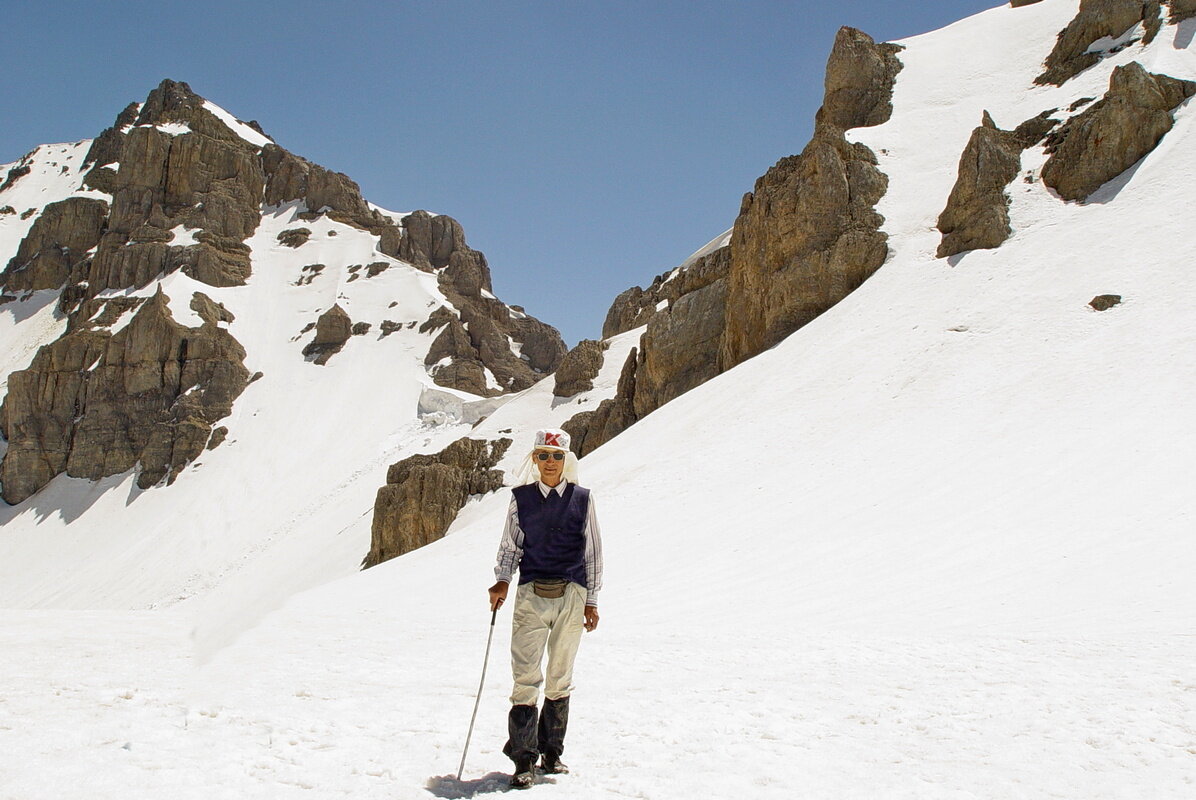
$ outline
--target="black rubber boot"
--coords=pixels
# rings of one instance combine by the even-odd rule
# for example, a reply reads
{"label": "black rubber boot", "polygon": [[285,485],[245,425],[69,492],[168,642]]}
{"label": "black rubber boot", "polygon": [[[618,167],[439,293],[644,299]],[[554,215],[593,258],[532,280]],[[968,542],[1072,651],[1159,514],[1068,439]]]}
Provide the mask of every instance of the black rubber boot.
{"label": "black rubber boot", "polygon": [[540,714],[538,728],[538,748],[543,757],[541,768],[543,772],[550,774],[565,774],[569,770],[560,760],[564,747],[564,740],[568,722],[569,696],[554,700],[545,699],[543,709]]}
{"label": "black rubber boot", "polygon": [[[522,788],[531,785],[531,774],[539,753],[537,745],[537,708],[533,705],[513,705],[509,713],[508,722],[509,738],[502,750],[515,764],[515,773],[510,785]],[[526,784],[516,782],[525,774],[527,778]]]}

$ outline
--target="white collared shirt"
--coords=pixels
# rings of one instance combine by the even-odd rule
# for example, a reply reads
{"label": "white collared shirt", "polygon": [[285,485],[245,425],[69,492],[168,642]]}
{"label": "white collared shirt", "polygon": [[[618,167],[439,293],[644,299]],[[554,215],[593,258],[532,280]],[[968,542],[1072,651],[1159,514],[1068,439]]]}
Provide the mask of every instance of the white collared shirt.
{"label": "white collared shirt", "polygon": [[[512,497],[502,538],[500,542],[495,570],[496,580],[510,583],[523,555],[524,534],[519,523],[517,501]],[[602,548],[600,530],[596,516],[592,492],[589,499],[587,517],[584,529],[584,555],[587,585],[587,606],[597,606],[596,596],[602,585]],[[541,481],[535,482],[544,497],[555,491],[562,497],[569,481],[563,480],[555,487],[549,487]]]}

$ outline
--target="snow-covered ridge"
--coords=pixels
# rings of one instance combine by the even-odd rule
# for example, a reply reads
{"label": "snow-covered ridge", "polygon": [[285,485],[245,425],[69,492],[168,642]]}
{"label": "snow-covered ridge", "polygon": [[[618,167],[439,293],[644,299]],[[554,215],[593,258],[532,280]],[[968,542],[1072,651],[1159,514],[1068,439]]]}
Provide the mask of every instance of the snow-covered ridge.
{"label": "snow-covered ridge", "polygon": [[273,143],[271,139],[244,123],[222,108],[209,101],[205,100],[202,106],[213,114],[242,139],[258,147]]}

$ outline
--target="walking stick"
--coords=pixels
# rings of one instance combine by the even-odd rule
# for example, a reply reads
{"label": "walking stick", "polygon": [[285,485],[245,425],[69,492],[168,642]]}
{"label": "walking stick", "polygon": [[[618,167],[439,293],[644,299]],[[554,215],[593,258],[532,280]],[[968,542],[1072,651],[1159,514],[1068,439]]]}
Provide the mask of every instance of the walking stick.
{"label": "walking stick", "polygon": [[462,776],[469,745],[480,701],[486,673],[496,617],[498,608],[496,606],[492,612],[490,627],[485,653],[481,678],[473,712],[457,776],[459,782]]}

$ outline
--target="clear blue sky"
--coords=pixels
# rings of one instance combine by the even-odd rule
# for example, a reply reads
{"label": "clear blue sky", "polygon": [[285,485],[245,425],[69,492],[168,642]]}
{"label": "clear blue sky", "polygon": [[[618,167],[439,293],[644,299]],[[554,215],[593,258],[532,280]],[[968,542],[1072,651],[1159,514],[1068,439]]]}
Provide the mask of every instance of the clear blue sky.
{"label": "clear blue sky", "polygon": [[916,35],[1001,3],[997,0],[714,2],[683,0],[659,2],[351,2],[93,2],[10,2],[3,2],[4,47],[0,47],[0,164],[13,161],[38,144],[95,137],[127,103],[142,99],[164,77],[188,82],[195,91],[244,119],[256,119],[284,148],[355,178],[370,201],[399,212],[422,207],[460,219],[470,245],[487,253],[498,296],[559,327],[568,343],[598,336],[606,310],[617,293],[669,269],[734,222],[742,195],[775,161],[804,147],[821,97],[825,61],[838,26],[851,24],[884,41]]}

